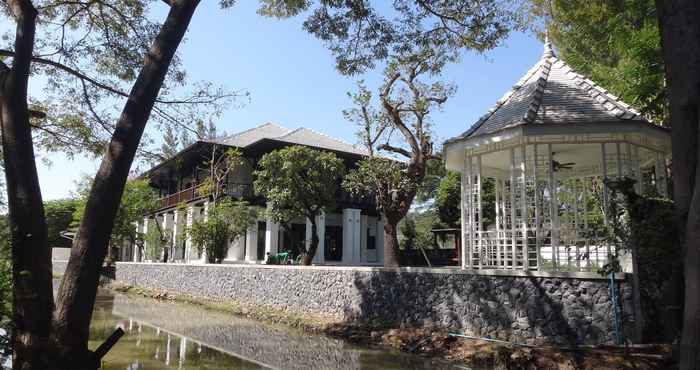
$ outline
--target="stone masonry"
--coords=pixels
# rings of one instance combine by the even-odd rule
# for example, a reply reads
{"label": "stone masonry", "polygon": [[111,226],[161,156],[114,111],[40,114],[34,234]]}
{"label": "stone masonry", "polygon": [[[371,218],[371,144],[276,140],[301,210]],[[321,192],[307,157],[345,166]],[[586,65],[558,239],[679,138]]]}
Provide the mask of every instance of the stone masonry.
{"label": "stone masonry", "polygon": [[[106,271],[109,278],[134,286],[221,299],[229,299],[248,304],[286,310],[297,314],[310,313],[344,321],[399,326],[416,326],[431,325],[472,335],[532,343],[589,344],[605,343],[613,340],[613,313],[608,281],[590,273],[551,274],[543,273],[511,272],[507,274],[477,272],[454,269],[401,268],[269,266],[263,265],[198,265],[120,262]],[[620,296],[623,327],[629,328],[633,321],[631,291],[623,276],[618,276],[615,283]],[[65,263],[54,261],[54,270],[59,273]]]}

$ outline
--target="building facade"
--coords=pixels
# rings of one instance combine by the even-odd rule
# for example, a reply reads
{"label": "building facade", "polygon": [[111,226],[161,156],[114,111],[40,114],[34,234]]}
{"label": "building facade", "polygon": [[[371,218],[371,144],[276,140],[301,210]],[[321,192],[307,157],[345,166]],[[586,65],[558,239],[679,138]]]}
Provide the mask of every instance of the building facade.
{"label": "building facade", "polygon": [[[288,230],[265,217],[266,199],[255,195],[253,188],[253,172],[262,156],[272,151],[294,145],[301,145],[320,150],[331,151],[343,160],[348,169],[353,168],[366,153],[352,145],[305,128],[289,129],[272,123],[268,123],[221,139],[196,142],[169,159],[152,168],[142,175],[161,196],[159,209],[153,214],[147,215],[135,226],[142,235],[147,235],[150,228],[157,227],[166,237],[167,241],[163,248],[168,254],[167,262],[182,263],[205,263],[205,258],[196,249],[185,231],[196,220],[206,218],[211,201],[210,196],[202,196],[197,190],[206,176],[206,161],[210,159],[213,147],[224,148],[231,147],[239,149],[247,163],[228,174],[222,190],[226,196],[247,201],[259,210],[257,223],[250,227],[245,236],[229,241],[229,248],[222,263],[265,263],[267,256],[288,250],[297,255],[303,243],[308,248],[311,238],[311,221],[304,219],[294,220]],[[343,265],[382,265],[383,224],[372,197],[357,198],[340,189],[337,194],[335,209],[329,210],[317,218],[319,246],[313,260],[314,264]],[[148,261],[149,257],[143,252],[149,248],[145,240],[145,246],[133,245],[122,249],[120,259],[124,261]]]}

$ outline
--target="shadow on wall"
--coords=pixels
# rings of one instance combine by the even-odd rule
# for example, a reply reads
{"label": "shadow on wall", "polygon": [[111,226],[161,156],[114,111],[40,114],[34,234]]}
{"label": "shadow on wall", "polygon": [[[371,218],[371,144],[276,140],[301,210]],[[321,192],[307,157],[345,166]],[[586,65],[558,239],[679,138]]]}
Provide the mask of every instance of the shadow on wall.
{"label": "shadow on wall", "polygon": [[595,344],[613,341],[613,323],[612,304],[606,280],[588,280],[542,277],[517,277],[382,271],[372,274],[354,273],[354,287],[357,291],[359,302],[345,310],[346,319],[381,326],[419,326],[436,327],[461,332],[470,335],[537,344],[544,343],[571,344]]}

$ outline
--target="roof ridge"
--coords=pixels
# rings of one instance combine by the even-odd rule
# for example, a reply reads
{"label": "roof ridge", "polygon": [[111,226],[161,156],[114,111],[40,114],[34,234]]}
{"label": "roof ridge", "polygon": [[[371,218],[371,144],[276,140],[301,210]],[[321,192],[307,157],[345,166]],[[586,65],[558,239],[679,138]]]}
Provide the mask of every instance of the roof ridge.
{"label": "roof ridge", "polygon": [[580,73],[571,67],[563,60],[553,56],[555,63],[560,63],[566,74],[572,81],[590,97],[594,99],[617,118],[625,120],[630,120],[639,117],[646,119],[642,114],[633,107],[623,102],[617,97],[604,88]]}
{"label": "roof ridge", "polygon": [[482,115],[468,130],[462,133],[459,137],[465,137],[479,129],[484,122],[485,122],[503,105],[513,96],[515,92],[522,88],[526,81],[530,79],[539,69],[541,67],[542,59],[539,62],[529,69],[511,89],[507,92],[488,110],[486,114]]}
{"label": "roof ridge", "polygon": [[290,135],[303,129],[305,128],[303,127],[298,127],[298,128],[290,130],[290,131],[280,136],[276,137],[276,138],[280,139]]}
{"label": "roof ridge", "polygon": [[221,138],[221,140],[240,136],[241,135],[266,126],[276,126],[283,129],[290,130],[289,128],[280,125],[276,123],[271,122],[267,122],[260,125],[229,135]]}
{"label": "roof ridge", "polygon": [[548,80],[552,65],[550,58],[552,53],[550,48],[549,53],[546,49],[541,62],[540,69],[541,74],[537,82],[537,86],[532,96],[532,100],[523,118],[526,123],[532,123],[536,118],[541,105],[545,90]]}
{"label": "roof ridge", "polygon": [[355,145],[338,138],[331,136],[327,134],[316,131],[312,129],[308,128],[302,126],[291,132],[282,136],[281,138],[290,134],[291,134],[296,131],[306,130],[335,141],[344,144],[348,145],[355,149],[364,151],[364,149],[359,148]]}

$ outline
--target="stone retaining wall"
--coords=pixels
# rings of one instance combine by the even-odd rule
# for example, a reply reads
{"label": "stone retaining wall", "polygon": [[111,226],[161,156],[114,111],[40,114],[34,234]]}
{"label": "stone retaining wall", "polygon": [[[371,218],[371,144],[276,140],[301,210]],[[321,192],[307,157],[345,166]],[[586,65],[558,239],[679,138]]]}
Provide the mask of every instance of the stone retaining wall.
{"label": "stone retaining wall", "polygon": [[[472,272],[455,269],[400,268],[271,266],[267,265],[193,265],[125,262],[108,271],[109,277],[130,285],[208,297],[230,299],[244,303],[283,309],[296,313],[311,313],[324,315],[340,320],[411,326],[434,325],[469,334],[515,341],[594,344],[613,341],[613,313],[608,281],[590,273],[549,274],[518,271],[506,273],[476,271]],[[622,275],[616,281],[622,304],[624,327],[630,327],[632,322],[631,290]]]}

